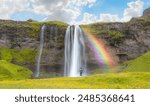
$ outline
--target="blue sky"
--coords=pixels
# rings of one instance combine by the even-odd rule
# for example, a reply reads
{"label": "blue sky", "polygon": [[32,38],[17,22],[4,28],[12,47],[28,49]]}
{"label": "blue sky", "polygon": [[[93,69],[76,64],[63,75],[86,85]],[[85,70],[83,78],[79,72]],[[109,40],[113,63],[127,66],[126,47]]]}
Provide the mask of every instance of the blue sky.
{"label": "blue sky", "polygon": [[[128,7],[127,4],[127,3],[132,2],[138,1],[136,0],[97,0],[96,3],[91,7],[93,8],[89,8],[88,6],[83,7],[83,12],[87,12],[92,13],[96,15],[98,15],[100,13],[105,13],[118,14],[120,16],[124,15],[122,14],[124,10],[124,9]],[[147,2],[149,2],[150,3],[150,0],[140,0],[144,2],[145,2],[144,6],[142,7],[146,8],[150,7],[150,4],[148,5],[146,5],[146,1]]]}
{"label": "blue sky", "polygon": [[81,23],[86,24],[94,22],[102,21],[105,22],[109,22],[122,21],[120,22],[128,21],[133,17],[138,17],[142,15],[144,9],[150,7],[150,0],[0,0],[0,19],[5,19],[22,20],[22,21],[30,19],[41,21],[58,20],[66,22],[72,24],[78,23],[81,24]]}

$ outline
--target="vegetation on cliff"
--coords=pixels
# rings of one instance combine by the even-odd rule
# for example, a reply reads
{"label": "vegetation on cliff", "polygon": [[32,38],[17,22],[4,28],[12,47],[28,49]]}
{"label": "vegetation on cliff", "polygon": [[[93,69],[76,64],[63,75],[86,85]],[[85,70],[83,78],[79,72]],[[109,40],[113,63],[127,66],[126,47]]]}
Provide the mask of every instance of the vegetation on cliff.
{"label": "vegetation on cliff", "polygon": [[18,80],[16,79],[27,79],[31,77],[32,71],[31,71],[28,69],[24,67],[13,64],[8,62],[4,60],[0,60],[0,80],[11,80],[9,79],[13,80],[12,79]]}
{"label": "vegetation on cliff", "polygon": [[[84,25],[80,26],[84,29],[86,29],[90,31],[90,32],[94,34],[98,37],[104,38],[108,40],[108,42],[111,42],[112,40],[117,41],[119,41],[123,39],[121,38],[128,37],[132,38],[134,36],[132,35],[139,34],[137,33],[141,30],[142,31],[149,31],[150,27],[150,17],[148,16],[141,16],[143,17],[133,18],[128,22],[124,23],[118,22],[99,22],[86,25]],[[115,43],[117,42],[112,42]]]}
{"label": "vegetation on cliff", "polygon": [[59,30],[59,31],[63,31],[66,30],[66,29],[68,25],[68,24],[65,23],[60,21],[53,21],[43,22],[31,21],[27,21],[26,23],[25,21],[25,26],[31,28],[29,29],[33,29],[28,31],[30,32],[28,32],[31,37],[36,37],[38,34],[42,25],[52,26],[56,26]]}
{"label": "vegetation on cliff", "polygon": [[[140,30],[145,30],[145,31],[150,29],[150,16],[143,16],[141,17],[133,18],[128,22],[126,23],[127,27],[134,26],[136,30],[136,27],[141,28],[139,27],[143,27],[144,28]],[[135,25],[136,25],[136,26],[135,27]]]}
{"label": "vegetation on cliff", "polygon": [[91,30],[89,31],[94,34],[98,37],[103,37],[101,36],[105,37],[109,37],[115,40],[116,40],[123,37],[125,35],[121,32],[116,30],[103,30],[105,29],[101,30],[99,30],[95,27],[100,26],[108,23],[94,23],[92,24],[86,25],[82,25],[83,29],[86,28],[87,30]]}
{"label": "vegetation on cliff", "polygon": [[7,60],[5,61],[20,65],[33,64],[35,63],[35,60],[37,52],[36,50],[29,48],[20,49],[18,50],[6,48],[0,48],[0,60]]}
{"label": "vegetation on cliff", "polygon": [[[56,21],[40,22],[32,20],[24,21],[20,21],[4,20],[0,20],[0,40],[5,43],[0,44],[0,60],[5,60],[6,62],[25,67],[29,67],[30,68],[34,67],[38,53],[37,55],[37,47],[39,46],[40,34],[41,29],[42,25],[46,25],[47,27],[47,29],[45,33],[45,39],[46,45],[45,49],[47,50],[48,49],[49,51],[54,48],[61,49],[64,47],[64,35],[68,24],[64,23],[65,22]],[[53,31],[54,30],[56,29],[56,31],[49,32],[51,31],[51,27]],[[57,50],[55,53],[57,54]],[[44,52],[43,55],[45,55]]]}
{"label": "vegetation on cliff", "polygon": [[[18,49],[0,48],[0,80],[4,80],[0,82],[0,88],[150,88],[150,52],[148,52],[140,57],[136,59],[125,62],[124,65],[123,71],[119,73],[115,73],[99,74],[86,77],[72,78],[66,78],[68,77],[63,78],[41,79],[29,79],[31,76],[32,72],[28,69],[24,67],[18,65],[34,64],[37,52],[36,49],[26,48],[24,49],[20,48]],[[129,35],[134,35],[135,31],[138,36],[137,32],[142,32],[138,29],[144,28],[142,30],[148,33],[150,26],[149,28],[150,21],[148,17],[142,17],[134,19],[133,19],[129,22],[128,22],[123,25],[120,23],[115,24],[113,23],[96,23],[88,25],[82,26],[82,28],[86,28],[89,30],[98,37],[101,37],[108,40],[110,44],[114,44],[117,42],[121,42],[122,44],[121,40],[125,38],[126,34],[128,38],[129,39],[134,41],[130,42],[128,43],[131,43],[138,42],[134,44],[139,44],[139,48],[142,44],[135,40],[139,40],[133,37],[135,36],[131,36]],[[43,24],[50,26],[57,26],[60,32],[61,31],[65,31],[68,25],[62,22],[55,21],[47,22],[39,22],[31,20],[30,20],[26,22],[0,22],[0,27],[6,28],[7,30],[10,29],[10,30],[15,29],[15,36],[27,36],[35,38],[39,38],[40,29]],[[64,35],[60,35],[58,41],[56,42],[51,42],[49,43],[50,47],[53,45],[62,47],[64,44],[63,39],[64,41]],[[28,79],[26,80],[15,80],[17,79]],[[11,34],[11,31],[6,34]],[[123,51],[126,46],[124,48],[122,45]],[[125,24],[125,27],[121,27],[119,26],[124,26]],[[56,53],[56,51],[55,51],[51,53]],[[131,51],[133,51],[132,48]]]}
{"label": "vegetation on cliff", "polygon": [[111,23],[92,23],[94,24],[84,25],[81,26],[84,32],[85,31],[86,33],[86,30],[90,31],[91,33],[98,37],[102,38],[103,39],[107,39],[107,43],[112,46],[117,45],[115,44],[121,42],[123,37],[124,37],[124,33],[120,31],[116,30],[102,29],[98,29],[96,28],[102,25],[106,25]]}
{"label": "vegetation on cliff", "polygon": [[[15,31],[14,35],[15,34],[17,36],[27,36],[31,37],[35,38],[33,37],[38,37],[38,34],[39,36],[41,26],[45,24],[46,25],[50,26],[54,26],[58,27],[58,29],[62,30],[66,30],[66,29],[68,25],[68,24],[65,23],[60,21],[56,21],[40,22],[32,20],[24,21],[13,21],[9,20],[11,21],[3,20],[5,21],[1,20],[0,23],[0,29],[5,29],[3,28],[8,29]],[[7,33],[7,31],[4,32]]]}
{"label": "vegetation on cliff", "polygon": [[[26,79],[31,77],[32,73],[32,71],[22,66],[22,65],[24,65],[28,63],[33,64],[35,61],[35,51],[31,49],[23,49],[19,50],[4,48],[0,48],[0,80],[17,79]],[[20,64],[21,66],[19,66]]]}

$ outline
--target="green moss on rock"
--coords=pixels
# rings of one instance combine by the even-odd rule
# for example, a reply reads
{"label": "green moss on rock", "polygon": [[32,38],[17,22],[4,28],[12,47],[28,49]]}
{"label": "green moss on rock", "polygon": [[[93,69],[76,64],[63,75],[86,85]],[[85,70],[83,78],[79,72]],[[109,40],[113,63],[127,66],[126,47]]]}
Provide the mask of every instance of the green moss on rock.
{"label": "green moss on rock", "polygon": [[13,50],[11,49],[4,48],[6,49],[0,49],[0,60],[5,60],[9,62],[11,62],[13,58],[12,53]]}
{"label": "green moss on rock", "polygon": [[33,64],[35,62],[35,58],[37,53],[37,51],[33,49],[26,48],[24,49],[18,50],[14,50],[13,54],[12,52],[13,57],[13,61],[16,63],[21,65],[22,64]]}
{"label": "green moss on rock", "polygon": [[9,62],[12,62],[19,65],[28,64],[33,64],[35,61],[35,59],[37,52],[36,50],[29,48],[22,49],[18,50],[5,48],[0,48],[0,60],[5,60]]}
{"label": "green moss on rock", "polygon": [[0,28],[4,30],[5,31],[2,31],[3,33],[7,33],[7,30],[6,32],[5,29],[12,29],[12,31],[10,31],[11,33],[16,35],[19,36],[28,36],[33,38],[37,38],[40,32],[40,30],[42,26],[42,25],[46,24],[44,25],[53,26],[57,26],[60,31],[63,30],[63,31],[66,30],[66,29],[68,25],[68,24],[65,23],[60,21],[56,21],[40,22],[32,20],[26,21],[17,21],[7,20],[3,20],[5,21],[0,21]]}
{"label": "green moss on rock", "polygon": [[110,37],[114,39],[118,39],[123,37],[124,36],[122,32],[117,31],[105,30],[92,30],[93,33],[97,35],[102,35]]}
{"label": "green moss on rock", "polygon": [[0,80],[16,79],[27,79],[31,77],[32,71],[31,71],[28,69],[24,67],[13,64],[8,62],[4,60],[0,60]]}
{"label": "green moss on rock", "polygon": [[42,25],[53,26],[57,26],[57,28],[61,31],[62,30],[66,30],[67,26],[69,25],[65,23],[60,21],[52,21],[44,22],[32,21],[28,21],[25,23],[26,27],[27,27],[31,30],[28,31],[28,34],[32,37],[36,37],[40,32],[40,27],[41,29]]}

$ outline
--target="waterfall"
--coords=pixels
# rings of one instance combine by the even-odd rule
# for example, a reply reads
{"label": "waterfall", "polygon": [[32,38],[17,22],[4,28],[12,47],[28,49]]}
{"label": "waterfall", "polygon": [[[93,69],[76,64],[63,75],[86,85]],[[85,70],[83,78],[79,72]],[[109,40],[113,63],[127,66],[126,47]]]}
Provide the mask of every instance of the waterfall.
{"label": "waterfall", "polygon": [[69,26],[66,31],[65,40],[65,58],[64,75],[67,76],[76,77],[81,76],[85,76],[86,74],[86,59],[85,48],[85,44],[83,34],[84,34],[82,30],[81,30],[79,26]]}
{"label": "waterfall", "polygon": [[40,44],[38,54],[37,63],[36,68],[36,72],[35,77],[39,77],[40,73],[40,66],[42,53],[44,44],[44,33],[46,26],[44,24],[41,29],[40,40]]}

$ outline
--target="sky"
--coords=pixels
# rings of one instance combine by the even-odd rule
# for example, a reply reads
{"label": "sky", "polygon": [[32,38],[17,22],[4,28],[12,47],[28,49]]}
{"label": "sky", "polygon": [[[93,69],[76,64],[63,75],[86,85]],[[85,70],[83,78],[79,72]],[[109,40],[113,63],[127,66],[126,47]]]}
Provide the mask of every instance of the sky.
{"label": "sky", "polygon": [[69,24],[87,24],[95,22],[125,22],[129,21],[132,17],[137,17],[142,16],[144,9],[150,7],[150,0],[0,0],[0,19],[8,19],[20,21],[24,21],[30,19],[31,19],[39,21],[52,21],[54,20],[63,21]]}

